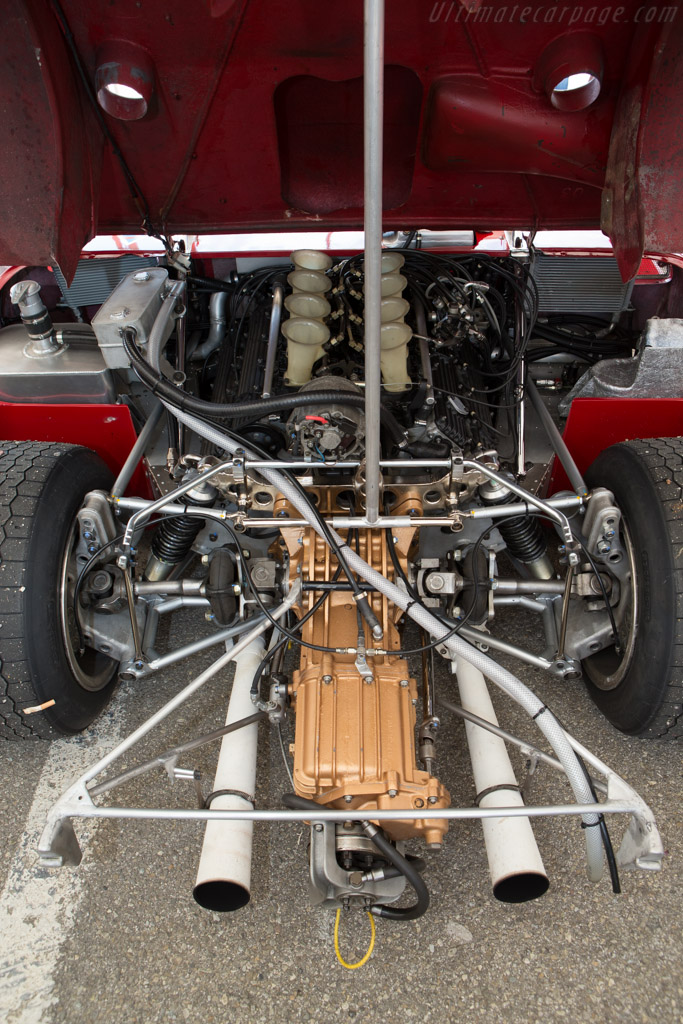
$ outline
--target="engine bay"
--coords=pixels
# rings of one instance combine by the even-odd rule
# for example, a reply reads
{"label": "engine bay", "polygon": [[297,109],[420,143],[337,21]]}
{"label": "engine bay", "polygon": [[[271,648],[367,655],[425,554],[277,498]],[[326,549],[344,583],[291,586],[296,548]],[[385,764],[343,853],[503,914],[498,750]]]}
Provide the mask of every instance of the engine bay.
{"label": "engine bay", "polygon": [[[50,806],[37,850],[40,868],[80,864],[82,819],[196,823],[204,829],[192,896],[206,911],[236,912],[251,900],[255,826],[299,831],[295,860],[270,865],[276,886],[299,864],[313,906],[335,912],[334,946],[342,967],[360,968],[373,952],[376,918],[407,923],[424,916],[439,891],[438,865],[480,821],[494,898],[516,904],[542,897],[551,883],[532,828],[537,818],[569,818],[584,849],[587,879],[620,893],[622,871],[659,871],[666,851],[648,802],[558,719],[552,699],[584,693],[611,726],[628,736],[674,740],[683,736],[683,329],[680,168],[676,129],[682,48],[675,7],[556,8],[365,2],[335,8],[334,25],[324,25],[314,4],[222,0],[171,11],[159,0],[134,5],[15,0],[4,15],[3,266],[0,275],[0,651],[0,739],[28,740],[104,734],[99,756]],[[343,961],[337,939],[343,911],[370,915],[371,947],[355,965]],[[121,740],[105,709],[130,696],[134,729]],[[278,767],[269,789],[262,780],[271,755]],[[560,784],[535,786],[539,770]]]}
{"label": "engine bay", "polygon": [[[311,822],[308,858],[312,902],[325,908],[368,908],[373,915],[410,920],[426,912],[425,860],[405,851],[408,840],[436,852],[454,820],[481,817],[495,895],[512,903],[542,895],[549,883],[531,831],[531,818],[558,809],[526,807],[504,746],[509,741],[568,774],[577,802],[561,809],[583,817],[590,877],[602,877],[604,845],[614,886],[619,865],[658,868],[662,848],[651,813],[634,791],[565,732],[543,703],[493,658],[501,652],[568,682],[586,676],[598,703],[632,670],[636,638],[635,544],[613,492],[596,482],[589,486],[561,444],[557,403],[588,379],[592,368],[642,360],[640,333],[625,316],[600,317],[570,312],[541,315],[532,259],[475,253],[449,254],[404,248],[382,250],[378,282],[380,401],[367,403],[366,273],[363,254],[338,257],[305,249],[209,280],[183,255],[126,273],[86,323],[54,323],[35,281],[22,280],[11,291],[22,321],[0,330],[0,358],[8,367],[7,390],[23,401],[26,363],[34,370],[33,396],[79,381],[81,401],[96,403],[105,395],[119,396],[144,426],[111,489],[86,492],[68,534],[60,579],[61,625],[70,671],[82,687],[105,699],[117,679],[133,685],[200,651],[223,646],[226,653],[76,783],[53,808],[40,848],[42,863],[54,866],[81,858],[71,820],[79,816],[185,817],[208,822],[194,897],[207,909],[235,910],[249,900],[252,825],[261,819]],[[226,725],[101,782],[95,778],[231,660],[236,671]],[[194,811],[102,806],[95,798],[161,765],[172,778],[191,777],[177,764],[196,747],[222,739],[213,789]],[[478,800],[474,808],[453,808],[447,782],[439,777],[439,720],[434,691],[434,658],[445,658],[457,679],[468,736]],[[292,785],[281,810],[254,806],[256,740],[261,720],[278,730],[288,716],[294,717],[294,743],[283,755]],[[550,742],[555,758],[499,729],[484,676],[523,706]],[[192,607],[204,621],[197,640],[158,654],[157,637],[163,615]],[[497,615],[510,606],[527,610],[538,629],[534,650],[497,635]],[[633,815],[616,860],[602,812],[591,811],[597,788],[607,809]],[[68,701],[56,699],[41,709],[50,728],[70,728]],[[547,436],[545,461],[528,459],[529,417]],[[549,488],[552,449],[568,474],[568,489]],[[128,493],[142,456],[152,496]],[[632,707],[617,727],[643,732],[652,722]],[[416,902],[393,907],[409,883]],[[380,444],[376,464],[367,453],[373,431]],[[663,704],[656,728],[667,728]]]}

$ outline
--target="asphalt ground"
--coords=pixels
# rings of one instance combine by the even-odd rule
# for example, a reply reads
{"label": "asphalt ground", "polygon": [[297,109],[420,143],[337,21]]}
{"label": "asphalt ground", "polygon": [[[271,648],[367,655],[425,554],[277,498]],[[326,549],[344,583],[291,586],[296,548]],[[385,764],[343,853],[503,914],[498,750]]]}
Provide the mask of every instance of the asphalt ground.
{"label": "asphalt ground", "polygon": [[[612,895],[608,877],[595,886],[586,878],[582,832],[576,819],[540,820],[534,827],[551,885],[543,899],[523,905],[501,905],[492,897],[479,822],[453,823],[441,853],[427,854],[431,907],[425,918],[409,924],[378,921],[376,947],[366,966],[350,973],[337,963],[333,947],[334,914],[310,908],[307,895],[306,829],[280,824],[256,827],[251,903],[233,916],[209,913],[196,906],[191,895],[201,844],[201,824],[105,821],[77,824],[84,851],[82,866],[52,872],[36,867],[35,846],[49,805],[82,770],[161,705],[213,659],[204,655],[146,682],[122,687],[107,712],[87,734],[76,739],[3,745],[0,749],[0,776],[4,809],[0,831],[2,965],[0,969],[0,1019],[12,1024],[114,1024],[336,1021],[393,1024],[479,1021],[542,1024],[552,1021],[674,1022],[683,1020],[682,937],[683,831],[681,746],[626,737],[614,731],[589,702],[581,682],[564,683],[515,664],[516,671],[556,712],[572,733],[636,787],[654,810],[667,853],[661,873],[623,872],[621,896]],[[214,679],[179,713],[140,744],[140,759],[224,722],[230,671]],[[442,711],[438,771],[458,805],[471,805],[474,793],[462,722]],[[193,805],[191,787],[157,772],[118,791],[128,804]],[[289,787],[276,737],[261,725],[257,803],[274,803]],[[364,914],[344,915],[340,941],[347,960],[358,959],[366,949],[370,924]],[[529,802],[568,801],[569,788],[560,776],[542,767],[534,781]],[[501,725],[538,742],[540,733],[506,697],[493,693]],[[540,643],[523,618],[510,612],[501,627],[518,642]],[[196,637],[196,620],[184,613],[170,625],[174,643]],[[183,765],[202,769],[208,787],[215,761],[205,750]],[[437,693],[457,699],[456,685],[444,667],[438,672]],[[616,847],[626,822],[614,818],[611,828]],[[524,756],[514,751],[512,762],[523,773]]]}

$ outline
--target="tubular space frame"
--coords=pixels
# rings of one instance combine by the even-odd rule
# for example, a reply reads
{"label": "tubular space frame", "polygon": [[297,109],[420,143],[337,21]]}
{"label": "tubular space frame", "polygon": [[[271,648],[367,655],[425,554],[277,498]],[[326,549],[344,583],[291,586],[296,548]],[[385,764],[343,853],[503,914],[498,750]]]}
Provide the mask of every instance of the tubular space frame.
{"label": "tubular space frame", "polygon": [[[309,525],[305,519],[254,517],[246,520],[222,510],[179,504],[175,500],[197,485],[197,478],[193,478],[157,500],[130,498],[113,498],[117,508],[133,511],[125,530],[123,542],[124,552],[132,542],[138,528],[142,527],[152,514],[165,515],[192,515],[245,528],[275,527],[305,528]],[[523,504],[510,504],[457,511],[458,517],[483,518],[489,519],[517,514],[527,514],[534,510],[542,512],[559,525],[567,542],[571,540],[571,528],[563,508],[577,509],[585,503],[583,497],[578,495],[566,495],[545,500],[541,500],[487,466],[471,460],[462,460],[462,469],[480,471],[490,478],[509,485],[509,489],[524,499]],[[366,516],[332,516],[327,520],[335,528],[384,528],[453,526],[454,519],[448,516],[389,516],[379,516],[376,522],[370,524]],[[490,647],[506,651],[523,661],[544,669],[551,669],[554,662],[490,637],[484,637]],[[235,463],[231,458],[201,471],[201,479],[206,480],[234,467]],[[192,652],[187,649],[164,656],[160,664],[155,663],[149,666],[147,671],[166,666]],[[461,633],[465,638],[476,642],[479,638],[476,633],[466,629]],[[201,644],[202,648],[219,642],[215,636]],[[267,462],[259,462],[258,466],[266,466]]]}
{"label": "tubular space frame", "polygon": [[[582,495],[562,495],[544,501],[489,466],[473,460],[464,459],[456,466],[444,460],[434,460],[440,469],[445,464],[461,472],[471,471],[478,472],[507,488],[521,499],[519,503],[470,509],[458,509],[454,516],[370,516],[333,516],[328,521],[336,528],[366,528],[416,526],[448,526],[463,518],[492,518],[528,514],[535,511],[545,515],[559,526],[566,544],[571,544],[573,539],[571,528],[564,508],[577,510],[585,503]],[[309,526],[305,520],[257,516],[243,519],[241,513],[234,515],[224,511],[198,506],[175,504],[176,500],[195,487],[199,481],[205,482],[223,472],[232,470],[235,465],[234,459],[227,459],[212,466],[203,467],[200,474],[156,500],[117,497],[113,499],[115,507],[134,511],[125,528],[123,543],[124,551],[130,548],[136,530],[147,522],[152,514],[196,514],[208,519],[228,522],[237,517],[247,528],[294,526]],[[416,466],[408,460],[384,460],[377,466],[381,478],[381,468]],[[253,468],[279,468],[281,464],[274,461],[270,463],[258,462]],[[315,469],[334,469],[339,467],[315,463]],[[254,463],[245,460],[243,468],[250,468]],[[428,467],[431,460],[421,460],[421,466]],[[286,469],[292,469],[292,464],[284,463]]]}
{"label": "tubular space frame", "polygon": [[[363,526],[398,525],[403,517],[379,517],[381,473],[379,440],[380,370],[380,290],[382,219],[382,132],[384,36],[384,0],[364,0],[364,146],[366,309],[365,365],[366,399],[366,515]],[[86,771],[51,809],[39,847],[41,862],[49,867],[80,860],[80,852],[70,819],[77,817],[195,820],[312,821],[348,821],[351,811],[321,809],[312,820],[310,811],[274,810],[193,810],[132,808],[96,806],[86,785],[173,711],[268,627],[263,621],[243,639],[96,764]],[[663,850],[651,811],[632,788],[587,750],[568,737],[574,747],[608,782],[608,800],[599,806],[602,813],[631,814],[631,821],[617,858],[623,867],[659,868]],[[576,815],[595,812],[595,805],[572,804],[540,807],[419,809],[371,812],[373,820],[498,818]],[[499,480],[524,499],[526,511],[530,504],[557,522],[568,543],[572,537],[568,520],[557,506],[544,502],[503,478]],[[125,529],[124,548],[130,547],[136,526],[142,525],[153,511],[160,511],[197,481],[162,499],[138,507]],[[299,598],[300,582],[271,616],[279,619]],[[495,480],[499,475],[478,464],[471,464]],[[205,479],[220,471],[225,465],[206,471]],[[427,519],[426,525],[437,525],[437,519]],[[407,516],[407,522],[417,526],[417,520]]]}
{"label": "tubular space frame", "polygon": [[[94,804],[87,785],[197,691],[271,624],[262,620],[235,645],[79,778],[51,809],[39,846],[41,864],[53,867],[80,861],[80,852],[71,821],[78,817],[195,820],[206,821],[213,817],[225,820],[284,821],[343,821],[359,819],[358,811],[322,809],[312,818],[310,813],[276,809],[243,811],[158,808],[103,807]],[[619,866],[658,869],[663,855],[663,847],[651,810],[631,787],[594,755],[571,737],[566,736],[572,746],[607,782],[608,801],[599,804],[601,813],[630,814],[631,819],[619,853]],[[595,812],[595,805],[564,804],[552,806],[509,808],[487,808],[405,809],[372,811],[372,820],[427,819],[458,820],[489,817],[578,815]],[[140,526],[152,511],[164,510],[183,487],[155,502],[143,501],[132,519]],[[282,604],[270,613],[276,621],[300,599],[301,581],[297,580]],[[533,498],[532,504],[566,522],[566,517],[554,506]],[[128,500],[122,499],[117,503],[124,508]],[[205,517],[207,509],[198,509]]]}
{"label": "tubular space frame", "polygon": [[[438,809],[403,809],[366,812],[321,808],[317,812],[274,809],[252,810],[219,810],[101,806],[94,803],[87,783],[92,781],[183,703],[268,627],[268,622],[262,622],[118,745],[80,776],[51,809],[38,848],[41,865],[52,867],[80,863],[81,855],[72,822],[73,818],[102,818],[168,820],[251,820],[257,822],[312,822],[364,820],[367,815],[374,821],[442,819],[457,820],[510,817],[573,816],[596,812],[596,805],[567,804],[497,808],[466,807]],[[651,810],[630,786],[598,758],[567,734],[570,743],[595,771],[606,778],[608,800],[597,805],[601,813],[628,814],[631,818],[618,855],[621,868],[637,867],[657,871],[663,854],[663,847]],[[297,581],[287,598],[271,615],[278,620],[299,598],[301,584]],[[522,749],[534,749],[524,740],[515,740]],[[165,766],[172,775],[174,763]]]}

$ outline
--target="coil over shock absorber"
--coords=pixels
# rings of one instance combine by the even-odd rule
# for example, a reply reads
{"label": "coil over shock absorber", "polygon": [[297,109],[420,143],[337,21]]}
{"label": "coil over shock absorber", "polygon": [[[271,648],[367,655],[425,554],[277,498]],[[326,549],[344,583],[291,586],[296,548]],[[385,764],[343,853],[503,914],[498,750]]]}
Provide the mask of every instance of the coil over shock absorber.
{"label": "coil over shock absorber", "polygon": [[[511,556],[525,564],[536,579],[553,579],[555,574],[553,567],[547,554],[547,547],[539,521],[530,515],[523,515],[504,520],[499,520],[497,525]],[[485,505],[489,506],[516,503],[519,499],[506,487],[495,481],[488,481],[479,488],[480,496]]]}
{"label": "coil over shock absorber", "polygon": [[[168,578],[175,566],[181,563],[189,553],[198,534],[205,524],[205,520],[196,516],[182,515],[164,520],[157,528],[151,546],[151,554],[145,570],[145,579],[151,581],[160,581]],[[196,487],[187,492],[188,503],[209,507],[213,505],[217,492],[209,483],[198,483]]]}

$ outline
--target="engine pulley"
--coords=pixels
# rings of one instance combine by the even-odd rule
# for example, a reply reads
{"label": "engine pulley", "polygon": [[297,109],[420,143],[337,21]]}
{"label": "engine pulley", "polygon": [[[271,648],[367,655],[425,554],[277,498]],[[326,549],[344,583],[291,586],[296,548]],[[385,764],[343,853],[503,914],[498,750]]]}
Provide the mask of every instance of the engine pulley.
{"label": "engine pulley", "polygon": [[[339,459],[352,456],[362,449],[364,438],[365,422],[363,409],[334,403],[321,403],[320,407],[306,406],[296,410],[288,421],[289,449],[311,457],[315,460]],[[300,388],[300,392],[325,391],[349,392],[360,396],[362,392],[355,384],[341,377],[326,375],[309,382]]]}

